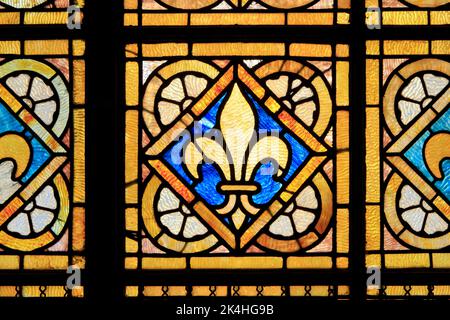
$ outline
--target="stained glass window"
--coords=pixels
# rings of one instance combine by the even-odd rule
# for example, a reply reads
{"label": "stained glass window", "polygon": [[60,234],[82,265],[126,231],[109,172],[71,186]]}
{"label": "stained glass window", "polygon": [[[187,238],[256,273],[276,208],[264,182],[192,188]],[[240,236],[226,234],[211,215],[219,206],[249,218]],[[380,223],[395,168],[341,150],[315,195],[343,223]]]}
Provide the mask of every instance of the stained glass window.
{"label": "stained glass window", "polygon": [[450,299],[449,133],[450,42],[448,38],[450,0],[123,0],[106,2],[77,0],[0,0],[0,304],[20,304],[30,296],[45,304],[57,297],[63,304],[85,306],[99,301],[160,307],[176,303],[185,306],[194,301],[207,301],[256,301],[257,306],[275,301],[298,309],[298,302],[351,300]]}
{"label": "stained glass window", "polygon": [[349,18],[350,0],[229,0],[211,0],[189,1],[167,0],[124,0],[125,9],[126,11],[124,20],[125,26],[204,26],[219,25],[223,26],[230,25],[268,25],[272,26],[295,25],[321,26],[326,25],[344,25],[349,24]]}
{"label": "stained glass window", "polygon": [[68,24],[68,18],[70,24],[80,24],[82,21],[82,17],[84,4],[85,0],[0,0],[0,25],[64,25]]}
{"label": "stained glass window", "polygon": [[[450,254],[444,250],[450,246],[449,222],[449,168],[447,140],[450,122],[449,115],[449,96],[448,91],[450,68],[448,57],[450,50],[450,42],[441,40],[419,40],[403,41],[370,41],[366,43],[367,54],[366,143],[367,178],[366,209],[366,247],[367,251],[366,264],[387,269],[445,269],[450,267]],[[405,287],[393,286],[378,290],[369,290],[369,294],[403,295],[406,291],[411,295],[429,295],[429,289],[425,286],[415,286],[411,287],[411,283],[405,283]],[[448,295],[448,287],[437,286],[432,289],[433,295]]]}
{"label": "stained glass window", "polygon": [[[85,131],[84,58],[84,40],[59,40],[44,40],[0,41],[0,229],[0,270],[14,271],[18,274],[30,271],[59,271],[65,273],[69,266],[84,268],[85,199],[84,136]],[[15,283],[11,286],[0,286],[0,296],[83,296],[83,289],[67,290],[63,281],[57,285],[48,286],[44,276],[38,286]]]}
{"label": "stained glass window", "polygon": [[[349,164],[348,141],[349,114],[348,71],[348,46],[344,44],[278,43],[171,43],[150,44],[127,44],[126,121],[126,226],[127,230],[125,267],[131,270],[273,269],[278,271],[294,269],[348,269],[349,189],[348,168]],[[144,295],[154,295],[151,285],[142,289]],[[137,294],[136,287],[128,287],[129,294]],[[282,291],[279,286],[275,291],[281,295]],[[339,293],[346,291],[344,287],[339,287]]]}
{"label": "stained glass window", "polygon": [[448,5],[448,0],[365,0],[365,4],[367,9],[366,16],[366,23],[373,28],[380,26],[394,26],[417,25],[448,25],[450,22],[450,13]]}

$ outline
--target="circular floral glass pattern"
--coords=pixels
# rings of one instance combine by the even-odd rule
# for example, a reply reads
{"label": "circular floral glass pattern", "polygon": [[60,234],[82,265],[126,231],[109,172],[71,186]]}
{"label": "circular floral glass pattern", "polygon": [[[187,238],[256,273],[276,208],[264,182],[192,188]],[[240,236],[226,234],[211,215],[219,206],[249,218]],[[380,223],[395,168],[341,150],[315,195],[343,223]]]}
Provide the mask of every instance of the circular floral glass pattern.
{"label": "circular floral glass pattern", "polygon": [[279,236],[283,238],[289,238],[295,235],[303,234],[314,222],[320,213],[319,198],[318,200],[316,192],[312,186],[307,186],[295,199],[287,208],[282,215],[281,215],[269,226],[269,233],[274,236]]}
{"label": "circular floral glass pattern", "polygon": [[317,94],[313,87],[306,81],[299,76],[295,75],[284,74],[280,75],[274,75],[266,79],[266,84],[278,98],[279,97],[286,106],[293,111],[296,116],[300,119],[309,127],[314,126],[317,121],[318,115],[318,99]]}
{"label": "circular floral glass pattern", "polygon": [[442,249],[450,245],[449,221],[435,205],[426,199],[419,186],[412,186],[397,173],[393,173],[389,178],[385,193],[385,198],[384,211],[388,227],[393,235],[404,244],[416,248],[432,250]]}
{"label": "circular floral glass pattern", "polygon": [[143,195],[142,206],[142,212],[145,229],[151,239],[154,239],[156,245],[165,250],[183,253],[193,253],[205,251],[212,248],[217,244],[218,240],[194,214],[181,202],[180,197],[176,195],[167,187],[162,185],[162,181],[156,176],[151,176],[148,182]]}
{"label": "circular floral glass pattern", "polygon": [[10,233],[19,235],[20,236],[27,236],[39,234],[46,228],[49,226],[54,219],[58,208],[58,201],[56,196],[54,187],[48,185],[26,206],[7,224],[7,229]]}
{"label": "circular floral glass pattern", "polygon": [[428,58],[412,61],[407,61],[390,74],[387,83],[383,98],[383,112],[386,123],[390,133],[394,136],[400,135],[403,131],[413,120],[417,120],[437,99],[446,88],[449,81],[448,75],[450,71],[450,63],[440,59]]}
{"label": "circular floral glass pattern", "polygon": [[273,220],[269,225],[265,233],[260,236],[257,241],[259,245],[265,248],[282,252],[295,252],[308,249],[322,241],[328,230],[333,212],[332,195],[329,185],[325,177],[319,172],[313,179],[311,184],[305,186],[292,200],[280,215]]}
{"label": "circular floral glass pattern", "polygon": [[4,102],[0,105],[0,116],[2,125],[0,125],[0,204],[2,208],[0,235],[0,243],[3,248],[22,251],[31,251],[48,247],[57,242],[64,233],[68,219],[70,206],[66,177],[56,172],[66,161],[66,151],[56,137],[62,137],[66,131],[69,115],[69,107],[70,101],[66,83],[58,69],[48,62],[31,59],[15,59],[10,61],[6,60],[0,65],[0,76],[3,84],[0,88]]}
{"label": "circular floral glass pattern", "polygon": [[16,76],[11,76],[6,79],[7,86],[12,89],[41,120],[47,125],[51,125],[56,122],[55,115],[57,108],[57,101],[55,101],[55,92],[51,86],[45,82],[45,80],[37,74],[30,74],[20,73]]}
{"label": "circular floral glass pattern", "polygon": [[286,107],[293,111],[296,117],[302,121],[306,126],[314,131],[317,135],[322,136],[326,134],[332,113],[332,102],[330,94],[330,87],[323,75],[316,67],[304,61],[286,60],[276,60],[264,64],[257,69],[255,73],[283,103]]}
{"label": "circular floral glass pattern", "polygon": [[388,228],[393,236],[407,247],[434,250],[450,246],[450,239],[448,211],[450,168],[448,143],[450,143],[449,123],[450,115],[447,96],[449,82],[450,64],[444,60],[432,58],[423,59],[406,61],[393,71],[389,76],[383,98],[383,113],[387,128],[387,135],[392,141],[388,142],[385,153],[386,161],[392,172],[387,179],[384,201],[384,212]]}
{"label": "circular floral glass pattern", "polygon": [[50,246],[56,242],[64,233],[67,223],[69,215],[69,205],[68,201],[69,197],[66,182],[62,175],[58,174],[50,183],[46,184],[42,190],[36,194],[16,212],[12,218],[7,222],[6,227],[0,230],[0,242],[4,247],[15,250],[30,251]]}
{"label": "circular floral glass pattern", "polygon": [[156,108],[156,117],[162,126],[166,126],[172,123],[181,113],[184,110],[206,89],[208,83],[208,79],[201,75],[183,74],[179,74],[168,82],[159,92],[160,96]]}
{"label": "circular floral glass pattern", "polygon": [[399,207],[399,215],[406,224],[414,233],[423,235],[424,236],[434,236],[447,231],[449,227],[448,221],[445,220],[441,215],[439,211],[437,211],[425,200],[409,185],[404,185],[400,191],[400,197],[398,205]]}
{"label": "circular floral glass pattern", "polygon": [[165,128],[169,126],[175,121],[182,111],[192,104],[193,101],[200,96],[212,79],[214,79],[219,73],[215,67],[207,63],[195,60],[188,60],[165,64],[155,71],[145,84],[145,93],[143,99],[143,118],[150,136],[157,136]]}
{"label": "circular floral glass pattern", "polygon": [[18,96],[33,113],[36,116],[59,137],[64,133],[69,119],[70,100],[66,82],[61,74],[52,66],[40,61],[29,59],[16,59],[8,62],[0,66],[0,77],[5,79],[6,86]]}
{"label": "circular floral glass pattern", "polygon": [[424,72],[415,75],[406,81],[400,89],[397,98],[397,110],[398,115],[397,116],[401,121],[403,125],[407,125],[421,113],[425,109],[429,107],[431,102],[444,91],[449,83],[449,81],[444,74],[436,72],[433,73],[429,72]]}
{"label": "circular floral glass pattern", "polygon": [[166,228],[173,236],[188,241],[196,237],[202,236],[206,234],[208,230],[188,208],[180,202],[179,198],[168,188],[162,188],[157,199],[157,216],[162,227]]}

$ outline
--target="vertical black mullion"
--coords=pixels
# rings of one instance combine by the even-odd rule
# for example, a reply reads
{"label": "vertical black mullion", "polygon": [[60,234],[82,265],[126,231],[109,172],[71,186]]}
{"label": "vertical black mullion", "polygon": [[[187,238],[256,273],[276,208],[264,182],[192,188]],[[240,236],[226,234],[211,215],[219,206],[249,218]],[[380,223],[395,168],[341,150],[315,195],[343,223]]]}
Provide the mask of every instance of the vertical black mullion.
{"label": "vertical black mullion", "polygon": [[[117,36],[114,42],[115,62],[114,66],[116,77],[114,87],[116,91],[114,95],[116,102],[114,106],[116,117],[115,128],[116,161],[115,190],[116,220],[115,227],[116,235],[115,244],[116,248],[115,255],[116,276],[117,281],[116,286],[116,301],[125,300],[125,271],[124,267],[125,255],[125,182],[125,107],[125,89],[124,85],[126,76],[125,71],[125,37],[123,32],[124,2],[119,0],[116,4],[113,16],[114,22],[114,34]],[[142,1],[138,1],[138,10],[140,10]]]}
{"label": "vertical black mullion", "polygon": [[98,303],[100,299],[104,302],[114,303],[120,295],[120,270],[116,256],[121,250],[120,238],[117,234],[118,208],[116,201],[118,194],[117,180],[118,158],[117,147],[122,135],[117,128],[119,122],[118,117],[118,103],[115,97],[117,90],[117,71],[118,66],[116,58],[117,34],[117,22],[122,20],[115,19],[119,12],[116,8],[121,5],[119,1],[101,1],[97,0],[86,2],[86,27],[88,31],[87,46],[87,95],[88,99],[87,110],[86,152],[87,166],[87,181],[89,186],[87,198],[87,269],[86,298],[91,303]]}
{"label": "vertical black mullion", "polygon": [[355,302],[363,302],[365,295],[365,272],[364,268],[365,264],[365,209],[364,205],[365,193],[365,84],[365,8],[364,1],[358,0],[353,0],[351,6],[352,23],[351,21],[352,36],[350,47],[350,92],[351,96],[350,129],[350,234],[350,269],[352,274],[351,287],[351,299]]}

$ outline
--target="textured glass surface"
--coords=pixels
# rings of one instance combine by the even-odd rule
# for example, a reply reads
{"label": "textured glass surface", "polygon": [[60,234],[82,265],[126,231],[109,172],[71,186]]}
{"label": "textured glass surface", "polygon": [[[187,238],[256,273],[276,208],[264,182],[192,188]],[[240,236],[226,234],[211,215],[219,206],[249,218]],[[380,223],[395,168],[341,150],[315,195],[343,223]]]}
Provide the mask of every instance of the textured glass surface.
{"label": "textured glass surface", "polygon": [[[389,269],[444,269],[449,268],[450,255],[446,252],[450,245],[449,189],[448,184],[450,169],[448,148],[450,127],[449,110],[449,85],[450,65],[447,60],[450,49],[449,41],[387,41],[383,42],[371,41],[367,43],[367,87],[375,90],[367,90],[366,127],[367,176],[366,211],[366,265]],[[411,292],[421,296],[423,291],[418,287]],[[384,54],[379,55],[381,43],[384,48]],[[396,292],[392,286],[392,296]],[[446,292],[444,287],[441,295]]]}
{"label": "textured glass surface", "polygon": [[[65,270],[72,265],[84,268],[85,192],[84,145],[85,123],[84,100],[84,42],[61,40],[0,41],[0,270],[14,270],[19,274],[23,271],[38,270],[42,271]],[[0,296],[50,296],[81,295],[82,291],[67,292],[62,282],[60,287],[0,287]],[[74,49],[74,54],[69,54],[69,46]]]}
{"label": "textured glass surface", "polygon": [[262,25],[274,26],[293,25],[327,26],[334,25],[346,25],[350,23],[349,15],[350,7],[350,0],[245,0],[241,1],[235,0],[207,0],[189,1],[167,0],[124,0],[125,13],[124,20],[124,26],[199,26]]}
{"label": "textured glass surface", "polygon": [[[224,270],[231,269],[348,269],[349,180],[348,175],[349,156],[348,145],[348,47],[342,44],[335,47],[327,44],[193,43],[189,51],[187,43],[162,43],[158,44],[131,44],[127,46],[126,81],[126,223],[127,232],[125,265],[127,269],[148,270],[181,269],[187,268]],[[247,55],[243,58],[233,57],[243,52]],[[127,290],[133,296],[133,286]],[[289,57],[284,56],[287,47]]]}

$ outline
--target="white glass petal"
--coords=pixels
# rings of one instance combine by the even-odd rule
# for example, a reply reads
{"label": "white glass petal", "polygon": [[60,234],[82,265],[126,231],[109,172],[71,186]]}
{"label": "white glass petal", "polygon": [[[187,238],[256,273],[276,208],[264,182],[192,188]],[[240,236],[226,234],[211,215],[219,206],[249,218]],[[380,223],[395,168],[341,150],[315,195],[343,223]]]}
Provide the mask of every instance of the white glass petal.
{"label": "white glass petal", "polygon": [[34,113],[46,124],[49,125],[53,122],[54,118],[54,115],[57,109],[57,105],[55,101],[51,100],[53,101],[48,101],[36,104],[34,109]]}
{"label": "white glass petal", "polygon": [[179,212],[173,212],[175,213],[170,213],[162,216],[161,219],[161,223],[169,229],[172,234],[177,235],[180,233],[184,218],[184,216]]}
{"label": "white glass petal", "polygon": [[314,118],[314,112],[316,109],[316,105],[314,101],[308,101],[303,103],[296,105],[295,110],[295,115],[304,122],[307,126],[311,126],[313,122]]}
{"label": "white glass petal", "polygon": [[184,214],[188,215],[191,214],[191,211],[184,205],[181,206],[181,210]]}
{"label": "white glass petal", "polygon": [[449,81],[448,79],[431,74],[425,74],[423,77],[426,87],[428,93],[432,96],[436,96],[448,85]]}
{"label": "white glass petal", "polygon": [[307,186],[306,188],[302,190],[298,196],[296,198],[296,202],[299,207],[307,208],[312,209],[317,209],[318,207],[318,203],[314,189],[310,186]]}
{"label": "white glass petal", "polygon": [[172,100],[180,102],[185,98],[185,95],[182,82],[181,82],[180,78],[176,78],[165,88],[163,89],[162,93],[162,97],[166,99]]}
{"label": "white glass petal", "polygon": [[313,91],[309,88],[305,86],[298,90],[297,92],[292,98],[293,102],[297,102],[313,97]]}
{"label": "white glass petal", "polygon": [[264,60],[254,59],[249,59],[247,60],[243,60],[244,64],[250,68],[254,68],[257,65],[263,61]]}
{"label": "white glass petal", "polygon": [[266,7],[259,3],[255,2],[251,2],[251,3],[247,8],[247,9],[252,10],[267,10],[267,7]]}
{"label": "white glass petal", "polygon": [[187,75],[185,78],[185,83],[187,92],[189,97],[195,98],[199,96],[205,89],[207,86],[207,81],[206,79],[191,75]]}
{"label": "white glass petal", "polygon": [[163,125],[167,125],[173,122],[177,116],[181,113],[180,106],[176,104],[165,101],[161,101],[158,105],[158,110],[160,114],[160,119]]}
{"label": "white glass petal", "polygon": [[289,83],[289,77],[285,75],[283,75],[276,79],[267,80],[266,83],[269,88],[277,97],[282,98],[280,97],[285,97],[287,94]]}
{"label": "white glass petal", "polygon": [[289,99],[286,98],[282,100],[284,104],[285,105],[290,109],[292,109],[292,104]]}
{"label": "white glass petal", "polygon": [[52,212],[40,209],[35,209],[30,213],[32,225],[34,232],[38,233],[44,230],[52,221],[54,217],[54,215]]}
{"label": "white glass petal", "polygon": [[425,201],[423,199],[421,204],[422,206],[425,210],[425,211],[429,212],[433,210],[433,208]]}
{"label": "white glass petal", "polygon": [[422,83],[421,79],[420,78],[416,76],[411,80],[407,86],[403,89],[402,94],[405,98],[408,98],[418,102],[421,102],[426,96]]}
{"label": "white glass petal", "polygon": [[292,236],[294,233],[293,227],[291,221],[288,216],[282,215],[281,215],[270,225],[269,230],[271,233],[287,237]]}
{"label": "white glass petal", "polygon": [[37,102],[51,98],[54,94],[52,88],[45,83],[41,78],[37,77],[36,77],[32,80],[30,96],[36,102]]}
{"label": "white glass petal", "polygon": [[291,88],[292,90],[296,89],[301,86],[302,82],[302,80],[298,79],[294,79],[292,82]]}
{"label": "white glass petal", "polygon": [[22,97],[26,96],[29,88],[30,82],[31,77],[27,74],[19,74],[18,76],[14,77],[9,77],[6,81],[7,86],[15,93],[18,95],[16,96]]}
{"label": "white glass petal", "polygon": [[28,216],[26,213],[21,212],[14,218],[8,223],[7,227],[8,231],[17,233],[23,236],[28,236],[31,232]]}
{"label": "white glass petal", "polygon": [[183,236],[188,239],[192,238],[196,236],[205,234],[208,230],[198,219],[198,218],[194,216],[191,216],[187,218],[185,226],[183,232]]}
{"label": "white glass petal", "polygon": [[157,208],[159,212],[162,212],[169,211],[177,209],[180,205],[180,201],[177,197],[170,189],[166,188],[163,188],[161,192],[158,201]]}
{"label": "white glass petal", "polygon": [[442,232],[447,230],[448,228],[448,223],[436,213],[435,212],[431,212],[430,214],[429,212],[425,225],[424,230],[427,234],[432,235],[437,232]]}
{"label": "white glass petal", "polygon": [[315,218],[314,214],[310,212],[298,209],[297,211],[296,209],[292,216],[295,224],[296,232],[300,233],[304,232],[313,222]]}
{"label": "white glass petal", "polygon": [[34,207],[34,203],[32,200],[31,202],[27,204],[25,208],[23,210],[27,212],[31,211]]}
{"label": "white glass petal", "polygon": [[421,198],[419,194],[415,191],[413,190],[411,186],[407,185],[406,185],[402,188],[401,193],[401,195],[399,203],[400,208],[405,209],[412,207],[417,206],[420,204]]}
{"label": "white glass petal", "polygon": [[294,202],[293,202],[286,208],[285,212],[288,213],[292,212],[293,211],[295,207],[294,206]]}
{"label": "white glass petal", "polygon": [[55,210],[57,207],[57,201],[55,195],[54,190],[52,186],[46,186],[38,195],[35,200],[36,200],[36,204],[40,207],[45,208],[52,210]]}
{"label": "white glass petal", "polygon": [[422,230],[423,225],[426,214],[421,208],[416,208],[403,212],[402,217],[410,226],[414,231],[419,232]]}
{"label": "white glass petal", "polygon": [[229,10],[234,8],[230,6],[226,1],[223,1],[221,2],[211,9],[214,10]]}
{"label": "white glass petal", "polygon": [[409,101],[401,100],[398,105],[399,109],[401,113],[401,120],[403,124],[407,124],[412,120],[421,112],[421,108],[420,104],[411,102]]}

